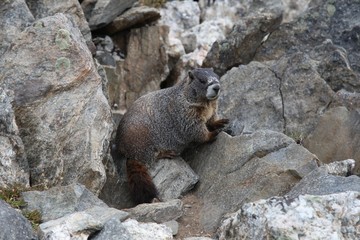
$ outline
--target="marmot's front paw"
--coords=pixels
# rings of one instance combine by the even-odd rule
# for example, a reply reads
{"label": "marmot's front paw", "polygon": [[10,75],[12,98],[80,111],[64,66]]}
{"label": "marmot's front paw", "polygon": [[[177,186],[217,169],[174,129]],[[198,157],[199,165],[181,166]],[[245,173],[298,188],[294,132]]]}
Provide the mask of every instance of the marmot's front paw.
{"label": "marmot's front paw", "polygon": [[229,119],[220,119],[218,120],[217,120],[207,124],[208,129],[211,131],[212,131],[224,128],[225,126],[225,125],[229,123]]}
{"label": "marmot's front paw", "polygon": [[161,150],[157,153],[156,158],[157,159],[172,159],[180,156],[180,154],[175,151],[171,150]]}

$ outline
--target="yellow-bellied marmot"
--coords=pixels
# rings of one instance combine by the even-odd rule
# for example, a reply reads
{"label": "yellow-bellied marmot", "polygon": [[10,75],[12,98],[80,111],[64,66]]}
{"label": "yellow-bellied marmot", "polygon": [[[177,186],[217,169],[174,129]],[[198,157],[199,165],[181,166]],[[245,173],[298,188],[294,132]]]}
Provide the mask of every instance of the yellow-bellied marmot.
{"label": "yellow-bellied marmot", "polygon": [[204,143],[213,141],[224,126],[229,121],[226,119],[217,119],[216,108],[217,110],[217,100],[220,88],[219,77],[210,69],[205,69],[199,68],[189,72],[187,77],[183,81],[172,87],[147,94],[136,100],[123,117],[119,124],[115,140],[115,151],[123,155],[127,158],[127,173],[131,194],[136,204],[153,201],[153,199],[158,197],[158,192],[149,174],[147,169],[154,160],[164,158],[173,158],[180,155],[182,151],[192,143]]}

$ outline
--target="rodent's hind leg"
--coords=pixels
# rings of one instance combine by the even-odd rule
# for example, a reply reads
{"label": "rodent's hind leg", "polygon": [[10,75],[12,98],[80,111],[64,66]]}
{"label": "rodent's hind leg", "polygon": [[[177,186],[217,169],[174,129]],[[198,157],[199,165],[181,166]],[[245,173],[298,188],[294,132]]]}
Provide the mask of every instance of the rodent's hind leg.
{"label": "rodent's hind leg", "polygon": [[207,125],[208,130],[211,132],[215,130],[221,129],[225,127],[225,125],[229,123],[229,119],[218,119],[220,120],[215,120],[207,122],[206,127]]}
{"label": "rodent's hind leg", "polygon": [[181,155],[180,154],[173,150],[159,150],[156,155],[156,159],[172,159],[177,157]]}

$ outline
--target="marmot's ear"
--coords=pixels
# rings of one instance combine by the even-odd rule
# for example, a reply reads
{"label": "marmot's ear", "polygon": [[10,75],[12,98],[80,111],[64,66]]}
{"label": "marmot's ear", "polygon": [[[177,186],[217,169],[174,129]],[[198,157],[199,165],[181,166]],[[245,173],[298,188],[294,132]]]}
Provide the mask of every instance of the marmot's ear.
{"label": "marmot's ear", "polygon": [[195,78],[191,70],[190,72],[189,70],[188,75],[191,80],[194,80]]}

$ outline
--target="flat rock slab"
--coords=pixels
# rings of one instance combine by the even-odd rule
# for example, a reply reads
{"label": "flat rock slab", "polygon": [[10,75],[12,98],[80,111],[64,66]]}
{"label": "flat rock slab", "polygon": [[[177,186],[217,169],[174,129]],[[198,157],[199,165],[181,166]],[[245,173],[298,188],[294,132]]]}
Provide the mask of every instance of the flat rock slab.
{"label": "flat rock slab", "polygon": [[268,131],[258,131],[251,134],[232,137],[224,133],[220,134],[214,143],[202,146],[183,157],[189,161],[194,171],[198,173],[200,178],[196,193],[203,201],[204,205],[201,214],[201,221],[202,225],[205,230],[214,230],[223,214],[236,210],[244,203],[272,196],[283,195],[289,191],[300,179],[318,167],[316,162],[317,158],[303,147],[284,134],[266,130]]}

